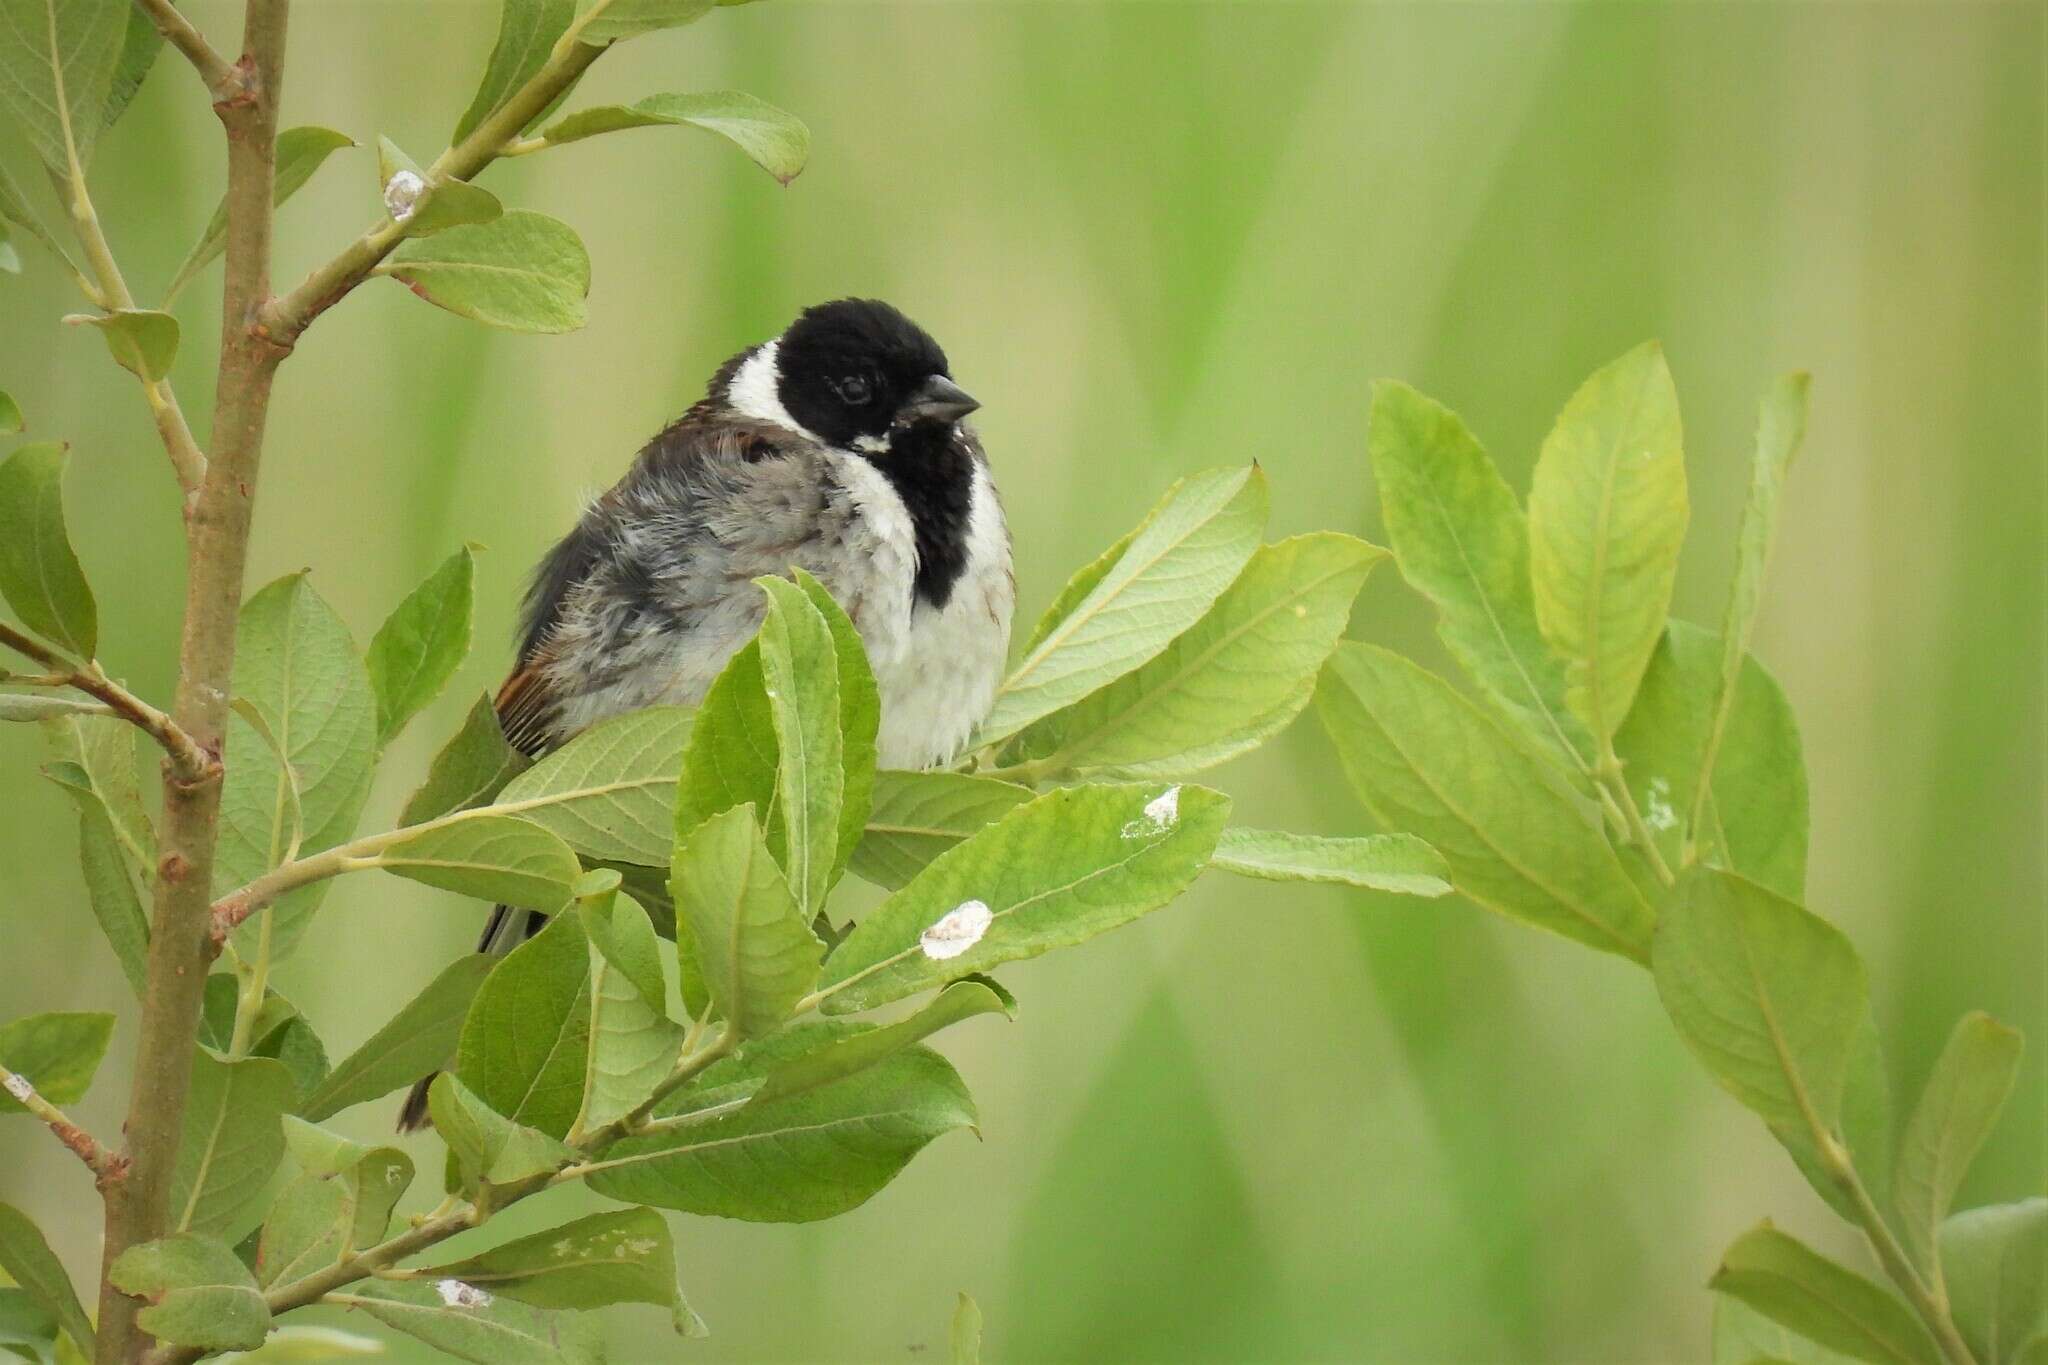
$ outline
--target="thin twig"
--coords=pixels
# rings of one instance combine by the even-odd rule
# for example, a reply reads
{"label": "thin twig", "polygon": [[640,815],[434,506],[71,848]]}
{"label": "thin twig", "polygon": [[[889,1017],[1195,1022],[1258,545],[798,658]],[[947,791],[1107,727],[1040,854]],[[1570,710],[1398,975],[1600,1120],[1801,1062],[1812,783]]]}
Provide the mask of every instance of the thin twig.
{"label": "thin twig", "polygon": [[[515,144],[523,128],[568,88],[606,49],[577,41],[575,36],[592,14],[587,11],[557,45],[546,63],[495,112],[434,161],[425,174],[431,184],[446,180],[470,180]],[[407,228],[387,217],[367,229],[338,255],[309,274],[305,280],[262,310],[261,325],[276,344],[289,347],[319,315],[364,281],[405,238]]]}
{"label": "thin twig", "polygon": [[[108,311],[133,310],[137,305],[102,230],[81,169],[66,177],[53,176],[53,181],[69,207],[75,232],[98,287],[92,301]],[[207,461],[187,423],[169,378],[141,383],[161,440],[190,503],[204,479]]]}
{"label": "thin twig", "polygon": [[95,661],[76,666],[60,655],[10,627],[0,623],[0,643],[59,672],[34,681],[39,685],[69,687],[89,694],[105,704],[111,711],[150,735],[169,755],[175,774],[187,781],[200,780],[219,767],[218,760],[197,743],[172,717],[139,698],[108,678]]}
{"label": "thin twig", "polygon": [[127,1158],[107,1148],[41,1095],[26,1077],[0,1066],[0,1086],[32,1115],[49,1127],[53,1134],[91,1170],[102,1188],[124,1176],[128,1167]]}
{"label": "thin twig", "polygon": [[[388,1240],[302,1278],[271,1287],[264,1297],[273,1317],[316,1302],[334,1302],[342,1287],[366,1278],[379,1277],[395,1263],[486,1221],[492,1214],[556,1184],[561,1170],[579,1164],[573,1159],[561,1167],[502,1186],[491,1186],[488,1210],[469,1203],[440,1211]],[[717,1039],[701,1050],[685,1054],[668,1077],[645,1102],[628,1115],[593,1132],[571,1146],[578,1159],[594,1158],[634,1129],[667,1096],[731,1052],[737,1041],[729,1030],[722,1030]],[[162,1345],[144,1357],[145,1365],[189,1365],[204,1353],[202,1348]]]}
{"label": "thin twig", "polygon": [[134,0],[137,6],[153,23],[166,40],[186,57],[216,100],[232,89],[239,79],[236,68],[215,51],[198,29],[168,0]]}

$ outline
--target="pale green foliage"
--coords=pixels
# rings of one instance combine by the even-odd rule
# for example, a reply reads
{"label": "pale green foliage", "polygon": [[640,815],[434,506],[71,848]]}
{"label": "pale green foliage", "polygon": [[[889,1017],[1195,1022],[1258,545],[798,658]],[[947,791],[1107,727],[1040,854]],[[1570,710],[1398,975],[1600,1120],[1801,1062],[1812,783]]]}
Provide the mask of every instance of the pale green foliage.
{"label": "pale green foliage", "polygon": [[377,1281],[337,1299],[453,1357],[481,1365],[600,1365],[604,1359],[600,1329],[594,1321],[535,1309],[508,1298],[489,1296],[472,1304],[450,1305],[435,1284]]}
{"label": "pale green foliage", "polygon": [[1854,1358],[1884,1365],[1936,1365],[1938,1359],[1931,1339],[1902,1302],[1877,1284],[1805,1247],[1802,1243],[1766,1224],[1745,1234],[1729,1247],[1711,1283],[1714,1289],[1737,1298],[1823,1346]]}
{"label": "pale green foliage", "polygon": [[651,95],[630,105],[608,105],[579,110],[547,126],[540,134],[552,145],[565,144],[610,131],[657,126],[691,126],[727,138],[785,186],[801,172],[809,156],[810,136],[808,128],[795,116],[747,93],[735,91]]}
{"label": "pale green foliage", "polygon": [[651,1303],[671,1310],[678,1332],[691,1336],[694,1319],[678,1290],[673,1242],[666,1222],[653,1209],[635,1208],[595,1214],[509,1242],[481,1254],[423,1272],[433,1279],[449,1278],[538,1307],[584,1309],[625,1302]]}
{"label": "pale green foliage", "polygon": [[507,784],[496,797],[496,807],[553,831],[584,857],[625,861],[652,866],[666,866],[673,842],[673,815],[678,764],[686,737],[691,735],[690,712],[659,706],[596,724]]}
{"label": "pale green foliage", "polygon": [[1439,679],[1397,655],[1378,647],[1345,644],[1332,656],[1318,702],[1352,785],[1385,825],[1419,834],[1443,854],[1458,890],[1479,903],[1609,952],[1646,961],[1655,912],[1626,874],[1585,803],[1486,715]]}
{"label": "pale green foliage", "polygon": [[493,959],[473,954],[451,963],[409,1004],[332,1070],[320,1087],[305,1099],[297,1112],[316,1121],[351,1106],[397,1090],[442,1064],[458,1047],[463,1022],[475,994],[494,964]]}
{"label": "pale green foliage", "polygon": [[1318,882],[1430,897],[1445,895],[1451,891],[1449,866],[1437,850],[1415,836],[1401,834],[1338,838],[1299,835],[1281,831],[1229,827],[1222,833],[1213,860],[1214,867],[1260,880]]}
{"label": "pale green foliage", "polygon": [[[87,162],[99,132],[109,121],[116,69],[120,65],[130,17],[129,7],[110,0],[0,0],[0,96],[12,110],[16,122],[48,166],[62,171],[73,157]],[[122,97],[122,104],[140,78],[134,73]]]}
{"label": "pale green foliage", "polygon": [[590,977],[588,948],[578,916],[556,915],[544,930],[515,949],[491,973],[473,1001],[462,1031],[456,1071],[478,1101],[517,1123],[559,1138],[571,1128],[581,1107],[590,1030]]}
{"label": "pale green foliage", "polygon": [[1537,618],[1544,635],[1566,660],[1566,703],[1600,742],[1606,742],[1622,722],[1664,623],[1689,510],[1676,394],[1660,348],[1653,344],[1634,350],[1590,378],[1569,401],[1545,442],[1533,476],[1530,498],[1531,569]]}
{"label": "pale green foliage", "polygon": [[1923,1267],[1933,1269],[1937,1233],[1967,1169],[1996,1122],[2017,1077],[2023,1043],[2019,1033],[1980,1012],[1972,1012],[1957,1023],[1905,1128],[1895,1174],[1895,1196],[1905,1241]]}
{"label": "pale green foliage", "polygon": [[[480,697],[467,714],[460,730],[446,742],[431,762],[425,780],[408,799],[398,819],[401,826],[414,825],[494,801],[507,785],[529,767],[531,762],[508,743],[489,697]],[[559,814],[552,820],[542,811],[530,816],[534,823],[559,830]]]}
{"label": "pale green foliage", "polygon": [[890,890],[899,889],[934,858],[1033,796],[1031,788],[999,780],[956,773],[884,771],[878,774],[866,834],[853,852],[852,867],[864,879]]}
{"label": "pale green foliage", "polygon": [[82,660],[93,658],[97,645],[97,607],[72,549],[65,526],[61,486],[66,451],[61,444],[43,443],[21,447],[0,463],[0,596],[31,631]]}
{"label": "pale green foliage", "polygon": [[253,1276],[224,1242],[208,1236],[185,1234],[131,1248],[108,1271],[116,1286],[151,1303],[138,1318],[142,1326],[163,1341],[210,1348],[249,1348],[261,1345],[270,1325],[270,1314]]}
{"label": "pale green foliage", "polygon": [[1058,621],[1043,629],[1012,672],[976,739],[979,744],[1004,739],[1150,660],[1202,616],[1242,570],[1255,551],[1266,520],[1267,492],[1265,476],[1256,466],[1211,471],[1188,477],[1169,491],[1124,549]]}
{"label": "pale green foliage", "polygon": [[176,356],[180,338],[180,327],[174,315],[156,310],[124,309],[96,315],[81,314],[67,316],[65,322],[93,327],[101,333],[111,356],[120,366],[148,382],[156,382],[166,377]]}
{"label": "pale green foliage", "polygon": [[580,900],[578,909],[591,950],[591,1045],[584,1100],[575,1128],[582,1131],[621,1119],[653,1095],[679,1055],[684,1029],[666,1016],[666,986],[661,968],[662,949],[645,911],[631,898],[615,894],[617,874],[607,872],[613,887],[600,896]]}
{"label": "pale green foliage", "polygon": [[179,1158],[171,1183],[170,1222],[174,1230],[207,1233],[235,1241],[260,1222],[270,1182],[284,1155],[281,1119],[297,1105],[297,1087],[289,1070],[281,1061],[257,1056],[226,1062],[202,1047],[195,1054]]}
{"label": "pale green foliage", "polygon": [[[419,238],[457,226],[492,223],[504,215],[503,205],[494,195],[480,187],[455,179],[428,179],[419,166],[390,139],[380,136],[377,140],[379,179],[387,214],[403,222],[409,238]],[[392,180],[403,172],[409,175],[418,187],[415,193],[398,194]]]}
{"label": "pale green foliage", "polygon": [[[113,1015],[103,1013],[63,1012],[29,1016],[0,1026],[0,1066],[31,1084],[43,1098],[53,1104],[68,1104],[83,1098],[107,1048],[114,1021]],[[0,1114],[24,1113],[24,1106],[12,1095],[0,1089]]]}
{"label": "pale green foliage", "polygon": [[512,210],[489,222],[466,221],[428,238],[407,241],[384,269],[429,302],[466,318],[514,331],[552,333],[571,331],[583,325],[590,280],[590,257],[574,231],[559,220],[528,210]]}
{"label": "pale green foliage", "polygon": [[470,649],[475,570],[474,552],[468,546],[451,556],[400,604],[373,637],[364,659],[378,703],[378,743],[387,745],[413,715],[437,697]]}
{"label": "pale green foliage", "polygon": [[949,1334],[949,1347],[952,1365],[980,1365],[983,1317],[977,1302],[963,1290],[959,1295]]}
{"label": "pale green foliage", "polygon": [[710,818],[679,837],[671,889],[713,1009],[742,1037],[760,1035],[780,1024],[816,982],[824,946],[810,928],[786,878],[771,855],[757,825],[754,807],[748,803]]}
{"label": "pale green foliage", "polygon": [[36,1225],[21,1211],[8,1204],[0,1203],[0,1269],[47,1313],[56,1326],[60,1326],[80,1348],[89,1353],[95,1348],[94,1332],[63,1267]]}
{"label": "pale green foliage", "polygon": [[538,825],[516,817],[482,812],[457,822],[426,827],[420,834],[396,844],[377,855],[377,864],[387,871],[427,885],[486,900],[551,912],[563,907],[581,870],[574,853],[560,838]]}
{"label": "pale green foliage", "polygon": [[460,141],[493,112],[544,63],[552,46],[566,30],[576,10],[575,0],[506,0],[501,7],[498,35],[475,96],[456,126],[451,140]]}
{"label": "pale green foliage", "polygon": [[2032,1197],[2016,1203],[1979,1208],[1950,1216],[1939,1229],[1940,1255],[1947,1269],[1955,1321],[1982,1365],[2038,1365],[2044,1341],[2048,1341],[2048,1198]]}

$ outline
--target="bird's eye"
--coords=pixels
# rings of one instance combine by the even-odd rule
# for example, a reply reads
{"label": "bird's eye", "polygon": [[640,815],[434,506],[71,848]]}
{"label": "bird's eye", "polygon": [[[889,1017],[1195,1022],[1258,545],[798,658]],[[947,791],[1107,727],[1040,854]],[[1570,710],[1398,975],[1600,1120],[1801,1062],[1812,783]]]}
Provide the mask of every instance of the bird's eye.
{"label": "bird's eye", "polygon": [[849,375],[831,381],[833,389],[842,402],[850,406],[865,406],[870,400],[873,393],[872,384],[865,375]]}

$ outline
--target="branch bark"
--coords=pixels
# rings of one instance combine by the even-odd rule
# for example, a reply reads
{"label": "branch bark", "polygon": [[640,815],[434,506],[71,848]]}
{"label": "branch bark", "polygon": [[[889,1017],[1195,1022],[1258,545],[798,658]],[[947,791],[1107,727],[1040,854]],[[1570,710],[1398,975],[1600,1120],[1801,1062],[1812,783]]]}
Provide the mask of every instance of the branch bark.
{"label": "branch bark", "polygon": [[215,99],[219,100],[225,91],[238,80],[236,69],[217,53],[198,30],[169,0],[134,0],[137,6],[171,45],[181,52],[195,68]]}
{"label": "branch bark", "polygon": [[[272,380],[284,350],[264,337],[257,315],[269,298],[274,154],[290,0],[248,0],[237,96],[215,103],[228,142],[228,223],[221,345],[211,462],[187,513],[188,576],[174,720],[209,753],[220,753],[227,717],[249,526]],[[209,951],[210,901],[221,789],[217,768],[196,782],[166,774],[160,863],[135,1074],[125,1132],[132,1163],[126,1177],[108,1188],[97,1358],[101,1365],[142,1358],[147,1338],[134,1323],[139,1304],[113,1288],[104,1271],[126,1249],[164,1234],[170,1182],[178,1151]]]}
{"label": "branch bark", "polygon": [[96,1182],[103,1191],[112,1183],[121,1179],[127,1165],[127,1158],[110,1151],[41,1095],[27,1078],[0,1066],[0,1086],[42,1123],[95,1174]]}
{"label": "branch bark", "polygon": [[108,678],[94,661],[77,667],[55,652],[10,627],[0,624],[0,643],[56,671],[49,676],[36,680],[39,685],[71,688],[89,694],[107,705],[113,713],[148,733],[164,749],[174,771],[185,780],[198,781],[219,765],[215,757],[197,744],[172,717],[139,698]]}

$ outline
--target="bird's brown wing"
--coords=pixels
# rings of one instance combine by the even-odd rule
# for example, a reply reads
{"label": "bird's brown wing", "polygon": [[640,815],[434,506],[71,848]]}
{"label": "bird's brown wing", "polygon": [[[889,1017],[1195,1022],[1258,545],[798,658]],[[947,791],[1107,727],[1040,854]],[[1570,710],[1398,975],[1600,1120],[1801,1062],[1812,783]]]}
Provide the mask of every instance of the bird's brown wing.
{"label": "bird's brown wing", "polygon": [[545,676],[548,658],[544,650],[528,659],[506,679],[497,693],[494,704],[505,738],[514,748],[529,757],[538,757],[554,740],[557,721],[557,701]]}

